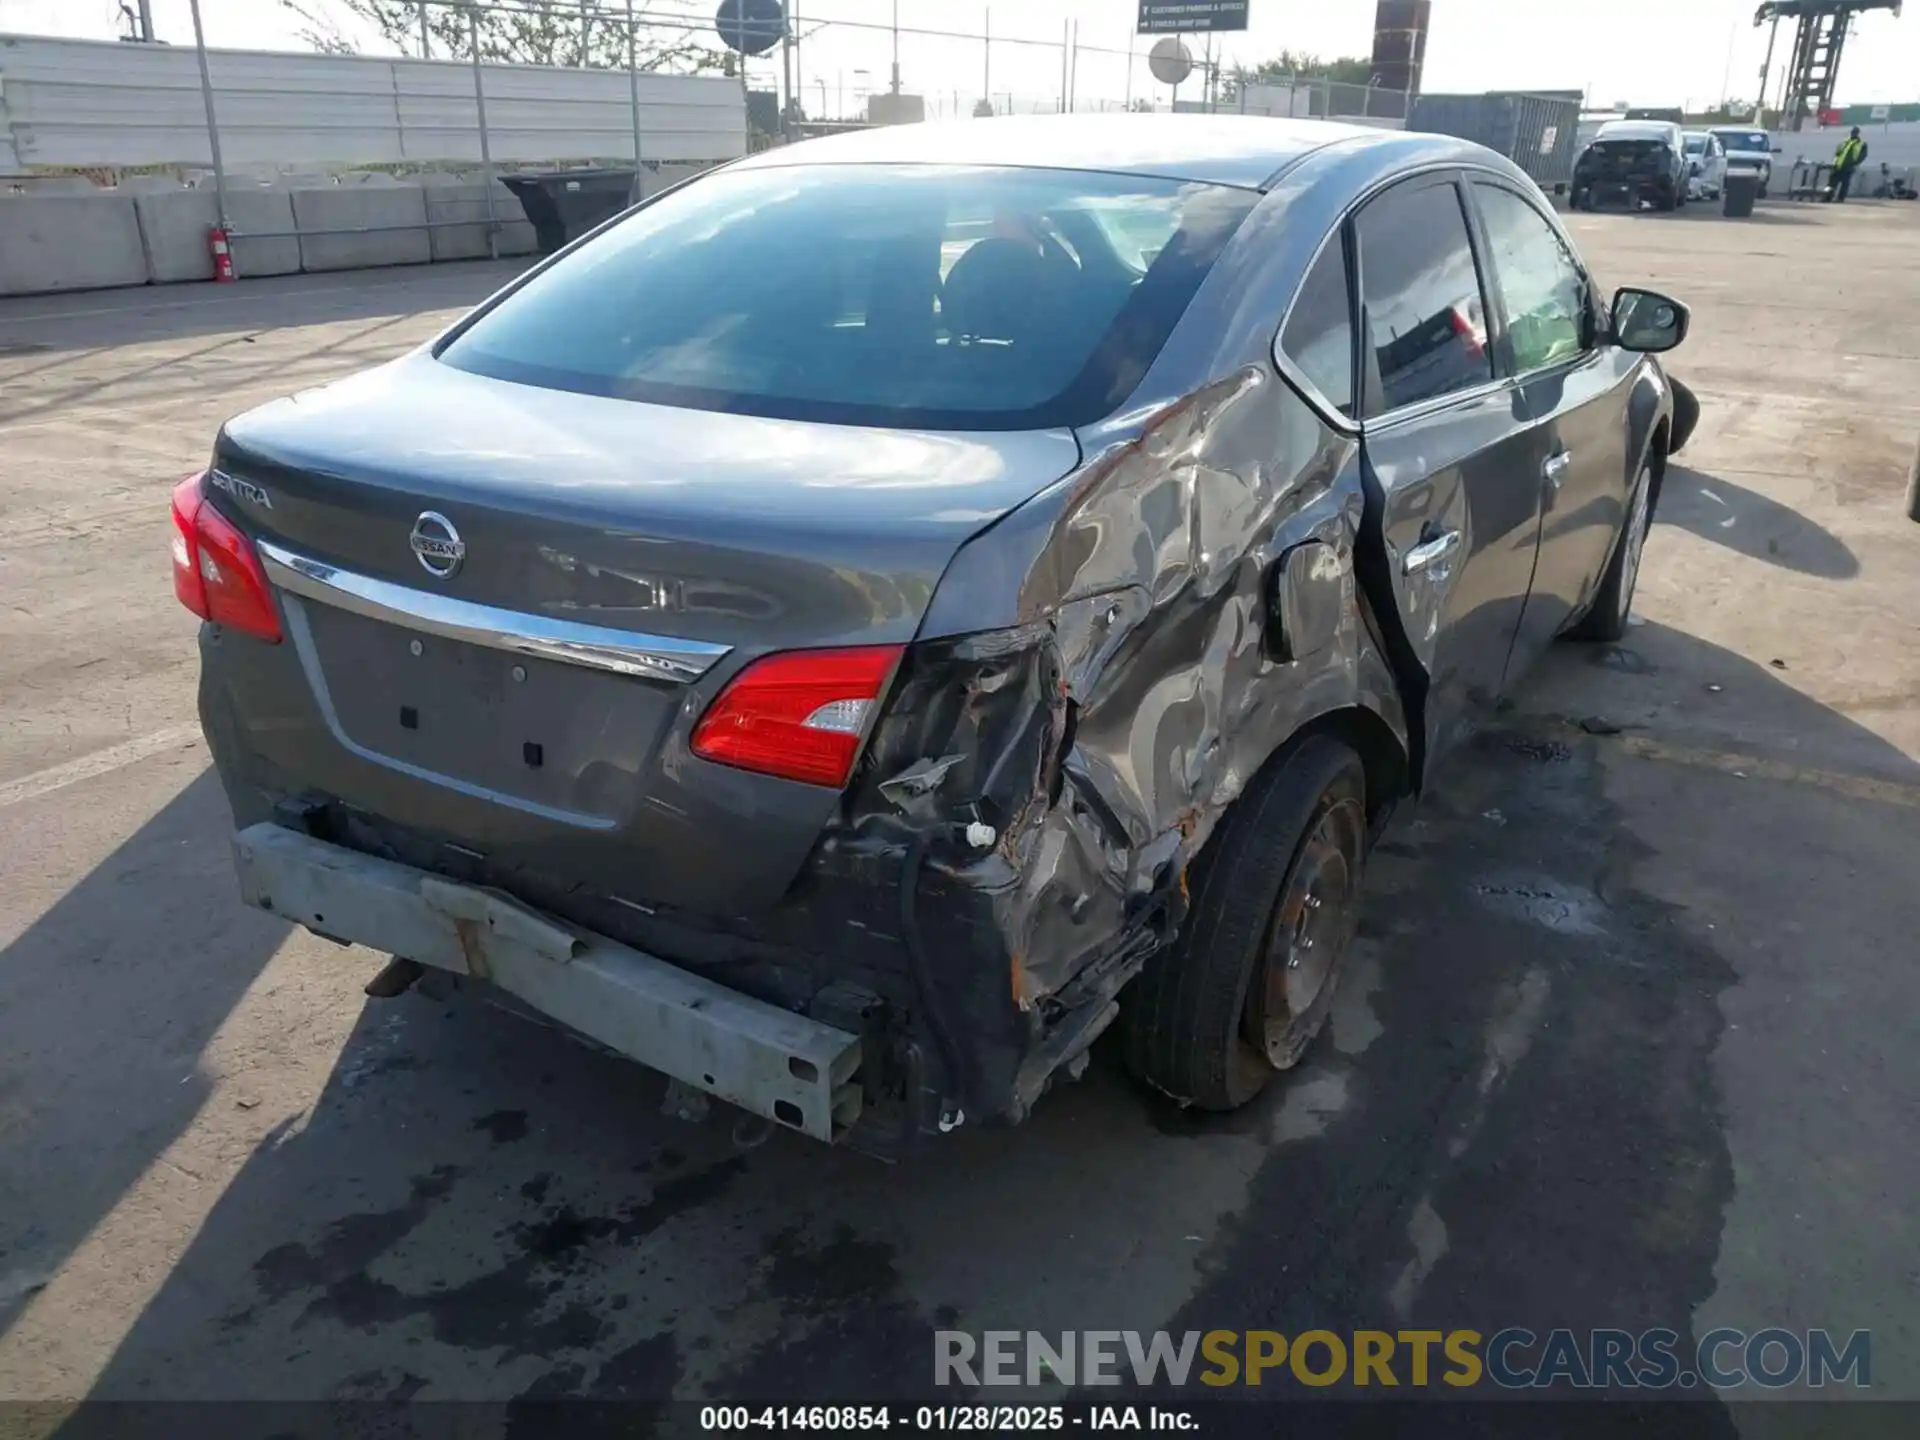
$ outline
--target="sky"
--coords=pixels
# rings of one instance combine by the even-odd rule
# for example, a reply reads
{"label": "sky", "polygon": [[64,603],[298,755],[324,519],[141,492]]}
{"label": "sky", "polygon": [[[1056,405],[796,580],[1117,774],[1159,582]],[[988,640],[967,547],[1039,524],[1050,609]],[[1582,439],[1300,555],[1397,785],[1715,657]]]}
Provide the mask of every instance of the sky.
{"label": "sky", "polygon": [[[1434,0],[1426,90],[1584,89],[1595,106],[1710,104],[1727,97],[1753,99],[1768,35],[1751,24],[1757,0]],[[1149,78],[1143,58],[1134,62],[1130,87],[1126,52],[1137,7],[1131,0],[898,0],[900,25],[979,34],[985,25],[997,37],[989,52],[977,42],[904,34],[899,41],[903,88],[927,94],[941,108],[969,108],[984,86],[1033,104],[1050,103],[1060,91],[1062,25],[1077,22],[1079,53],[1073,89],[1080,102],[1152,95],[1164,103],[1170,93]],[[887,88],[893,41],[885,28],[861,29],[845,21],[885,27],[895,0],[789,0],[800,11],[802,100],[810,114],[853,114],[866,91]],[[1251,0],[1251,30],[1216,38],[1224,62],[1254,64],[1286,48],[1329,56],[1370,51],[1374,0]],[[1901,19],[1881,12],[1861,17],[1843,63],[1838,99],[1844,104],[1920,99],[1920,12]],[[276,0],[200,0],[208,44],[238,48],[301,49],[298,21]],[[118,33],[121,0],[0,0],[0,30],[110,39]],[[183,45],[193,38],[187,0],[150,0],[160,38]],[[718,0],[639,0],[657,13],[709,17]],[[355,30],[342,0],[304,0],[311,9],[338,16],[349,35]],[[756,61],[755,82],[772,84],[776,65]],[[388,51],[375,35],[359,34],[368,53]],[[1013,38],[1050,41],[1048,46],[1015,45]]]}

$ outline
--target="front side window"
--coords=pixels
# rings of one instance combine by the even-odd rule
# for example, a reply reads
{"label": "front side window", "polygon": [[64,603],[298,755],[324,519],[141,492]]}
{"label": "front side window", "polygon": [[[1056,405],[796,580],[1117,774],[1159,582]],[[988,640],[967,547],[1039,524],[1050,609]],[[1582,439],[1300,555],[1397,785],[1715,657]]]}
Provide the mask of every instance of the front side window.
{"label": "front side window", "polygon": [[1506,317],[1506,329],[1514,373],[1524,375],[1564,363],[1583,353],[1588,285],[1558,234],[1536,209],[1511,190],[1477,181],[1473,189],[1486,231],[1493,273]]}
{"label": "front side window", "polygon": [[1354,415],[1353,391],[1355,355],[1346,259],[1340,237],[1336,234],[1328,243],[1298,293],[1279,343],[1283,352],[1331,405],[1347,416]]}
{"label": "front side window", "polygon": [[527,385],[707,410],[859,425],[998,431],[1088,424],[1112,412],[1137,386],[1230,236],[1260,198],[1250,190],[1153,178],[1059,170],[902,165],[816,165],[719,172],[659,199],[548,268],[454,337],[437,358],[457,368]]}
{"label": "front side window", "polygon": [[1356,219],[1363,295],[1378,381],[1370,386],[1366,411],[1375,415],[1483,384],[1492,378],[1480,284],[1458,191],[1450,180],[1403,184],[1368,203]]}

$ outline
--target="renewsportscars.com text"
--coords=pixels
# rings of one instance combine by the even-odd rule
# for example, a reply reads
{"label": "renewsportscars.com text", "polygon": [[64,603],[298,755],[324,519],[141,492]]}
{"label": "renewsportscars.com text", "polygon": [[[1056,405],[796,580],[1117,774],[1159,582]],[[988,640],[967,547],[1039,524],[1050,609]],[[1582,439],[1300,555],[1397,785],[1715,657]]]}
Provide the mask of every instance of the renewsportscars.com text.
{"label": "renewsportscars.com text", "polygon": [[934,1381],[942,1386],[1109,1385],[1225,1387],[1275,1385],[1464,1389],[1490,1385],[1508,1389],[1731,1389],[1871,1385],[1871,1333],[1852,1332],[1717,1329],[1694,1341],[1669,1329],[1573,1331],[1508,1327],[1486,1335],[1476,1330],[1306,1331],[1291,1335],[1268,1330],[1189,1332],[1084,1331],[1047,1334],[1032,1331],[934,1332]]}

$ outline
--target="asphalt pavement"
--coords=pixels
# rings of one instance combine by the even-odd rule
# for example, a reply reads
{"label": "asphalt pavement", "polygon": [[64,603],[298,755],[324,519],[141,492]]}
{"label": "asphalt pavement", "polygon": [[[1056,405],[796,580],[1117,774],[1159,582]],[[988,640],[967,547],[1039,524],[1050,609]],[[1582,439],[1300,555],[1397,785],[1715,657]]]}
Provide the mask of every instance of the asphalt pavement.
{"label": "asphalt pavement", "polygon": [[[930,1392],[933,1330],[1625,1328],[1871,1331],[1873,1395],[1920,1400],[1920,882],[1920,530],[1900,513],[1916,433],[1920,206],[1769,207],[1745,226],[1701,217],[1575,216],[1576,234],[1610,283],[1657,283],[1696,305],[1695,335],[1674,362],[1706,407],[1648,544],[1637,624],[1624,645],[1561,648],[1376,853],[1366,921],[1333,1024],[1306,1067],[1237,1117],[1196,1117],[1140,1093],[1107,1054],[1013,1131],[961,1131],[946,1148],[893,1167],[716,1115],[702,1126],[662,1117],[660,1079],[487,1007],[361,995],[382,959],[292,931],[234,899],[226,808],[193,722],[193,624],[166,587],[165,499],[228,414],[414,346],[511,272],[486,265],[0,302],[0,1276],[0,1397],[15,1399],[617,1398],[882,1399]],[[1698,1433],[1765,1435],[1780,1414],[1736,1391],[1693,1412]]]}

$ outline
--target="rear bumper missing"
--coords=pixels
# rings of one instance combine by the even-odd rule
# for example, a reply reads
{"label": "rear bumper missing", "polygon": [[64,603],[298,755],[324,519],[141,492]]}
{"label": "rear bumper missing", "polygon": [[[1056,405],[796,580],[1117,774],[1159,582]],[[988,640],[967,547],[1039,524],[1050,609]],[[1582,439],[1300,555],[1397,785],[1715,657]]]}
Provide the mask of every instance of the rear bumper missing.
{"label": "rear bumper missing", "polygon": [[854,1077],[863,1057],[860,1037],[755,999],[591,932],[562,924],[495,891],[455,883],[421,870],[372,857],[264,822],[244,829],[234,839],[236,866],[244,901],[319,933],[492,983],[548,1017],[673,1078],[825,1142],[839,1141],[861,1116],[862,1090]]}

